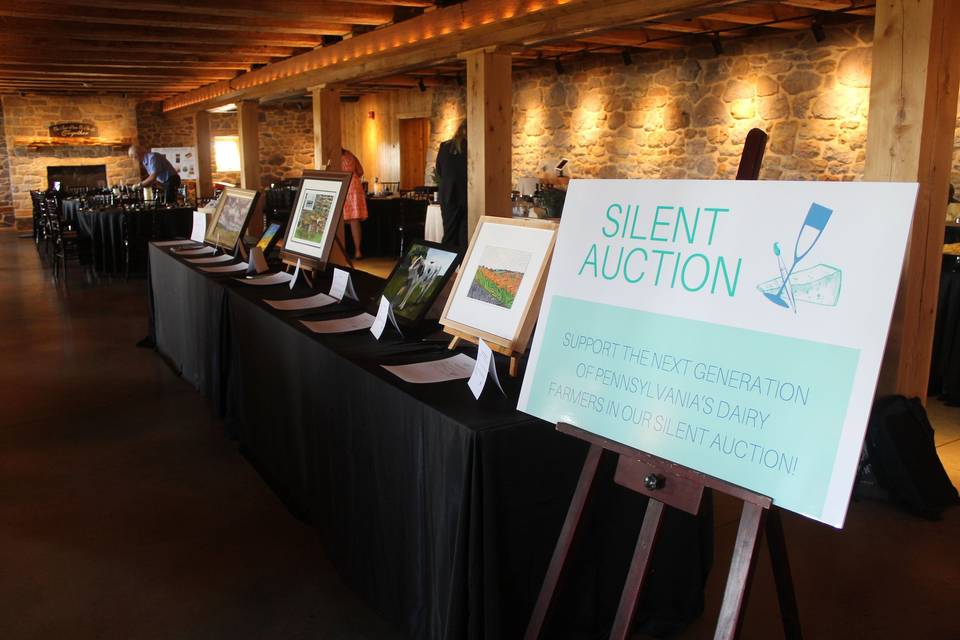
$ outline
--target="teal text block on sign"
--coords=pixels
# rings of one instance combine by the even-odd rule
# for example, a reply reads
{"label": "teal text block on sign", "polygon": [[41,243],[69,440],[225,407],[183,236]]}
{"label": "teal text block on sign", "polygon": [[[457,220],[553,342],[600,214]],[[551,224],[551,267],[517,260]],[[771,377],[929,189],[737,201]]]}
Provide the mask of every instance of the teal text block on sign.
{"label": "teal text block on sign", "polygon": [[553,300],[528,401],[526,411],[551,422],[565,422],[766,495],[777,496],[777,505],[817,518],[823,511],[859,354],[855,349],[556,296]]}

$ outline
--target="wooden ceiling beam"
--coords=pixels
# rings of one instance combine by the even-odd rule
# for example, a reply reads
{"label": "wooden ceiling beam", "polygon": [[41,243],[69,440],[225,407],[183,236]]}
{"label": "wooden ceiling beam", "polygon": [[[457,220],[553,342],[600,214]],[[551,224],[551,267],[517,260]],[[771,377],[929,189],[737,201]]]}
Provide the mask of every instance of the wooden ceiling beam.
{"label": "wooden ceiling beam", "polygon": [[117,25],[174,28],[188,27],[194,29],[225,31],[241,31],[308,34],[322,33],[335,24],[358,24],[378,26],[393,21],[393,10],[389,7],[372,7],[365,9],[360,5],[338,4],[339,11],[328,10],[311,15],[279,19],[276,13],[264,11],[258,17],[239,17],[221,13],[194,13],[186,14],[157,9],[156,5],[151,2],[149,10],[138,10],[134,12],[121,12],[113,8],[90,7],[88,3],[69,4],[46,1],[5,0],[0,5],[0,16],[31,19],[36,21],[65,20],[75,23],[102,25]]}
{"label": "wooden ceiling beam", "polygon": [[294,34],[260,33],[245,31],[219,32],[214,34],[207,30],[187,28],[143,28],[123,26],[104,26],[79,28],[69,21],[49,20],[40,25],[37,21],[20,18],[5,18],[0,21],[0,33],[3,37],[42,32],[45,37],[62,37],[74,40],[108,41],[116,45],[125,41],[140,43],[144,42],[205,44],[210,46],[225,45],[247,46],[252,45],[273,45],[291,47],[314,47],[322,45],[322,35],[342,35],[350,31],[345,25],[329,24],[327,29],[318,29],[314,35]]}
{"label": "wooden ceiling beam", "polygon": [[23,67],[42,65],[54,67],[61,67],[65,70],[80,67],[89,67],[123,69],[204,69],[226,71],[244,71],[250,68],[250,64],[190,60],[184,59],[163,61],[135,59],[131,60],[105,59],[93,59],[86,57],[71,58],[11,55],[0,48],[0,65],[17,65]]}
{"label": "wooden ceiling beam", "polygon": [[810,28],[810,12],[784,6],[765,5],[739,9],[735,7],[721,12],[710,13],[702,17],[708,19],[737,24],[755,26],[763,25],[772,28],[788,30],[798,30]]}
{"label": "wooden ceiling beam", "polygon": [[349,82],[365,75],[403,72],[454,57],[464,51],[506,45],[532,46],[571,37],[579,37],[606,29],[612,24],[628,25],[656,19],[663,19],[688,11],[718,11],[722,7],[744,4],[741,0],[470,0],[457,6],[439,9],[386,28],[357,36],[274,64],[166,101],[164,107],[167,112],[182,109],[193,110],[230,102],[240,96],[246,99],[259,98],[287,90],[337,82]]}
{"label": "wooden ceiling beam", "polygon": [[[354,19],[355,24],[379,24],[383,22],[368,22],[374,20],[391,20],[394,6],[428,7],[434,4],[429,0],[365,0],[361,2],[337,0],[272,0],[268,2],[261,0],[191,0],[187,2],[180,0],[152,0],[148,5],[150,11],[159,11],[183,15],[216,15],[245,18],[270,18],[290,20],[314,19],[328,15],[339,15]],[[62,6],[77,5],[94,8],[109,9],[129,12],[131,8],[129,0],[44,0],[49,3]]]}
{"label": "wooden ceiling beam", "polygon": [[0,63],[0,77],[15,76],[26,76],[32,74],[53,77],[67,77],[84,79],[101,77],[108,78],[172,78],[199,79],[213,82],[234,77],[237,73],[232,70],[200,69],[183,68],[179,69],[161,68],[113,68],[100,66],[84,67],[59,67],[51,65],[38,64],[30,65],[12,65]]}
{"label": "wooden ceiling beam", "polygon": [[4,34],[3,39],[3,49],[23,49],[69,57],[77,57],[87,54],[105,55],[116,59],[119,50],[124,55],[138,56],[142,54],[152,59],[170,56],[203,56],[208,55],[227,56],[237,60],[247,56],[267,61],[288,57],[311,49],[299,47],[212,45],[202,41],[191,43],[173,43],[128,41],[102,42],[91,40],[74,40],[68,37],[64,38],[33,37],[20,34]]}

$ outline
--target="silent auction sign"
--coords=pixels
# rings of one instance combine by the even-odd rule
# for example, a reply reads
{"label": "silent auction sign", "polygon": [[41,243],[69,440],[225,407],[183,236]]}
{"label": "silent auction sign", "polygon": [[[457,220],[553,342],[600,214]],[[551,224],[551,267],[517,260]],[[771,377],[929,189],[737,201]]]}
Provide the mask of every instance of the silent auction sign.
{"label": "silent auction sign", "polygon": [[565,422],[771,497],[778,505],[839,527],[843,523],[883,351],[916,193],[916,184],[680,181],[573,181],[570,187],[518,408],[552,422]]}

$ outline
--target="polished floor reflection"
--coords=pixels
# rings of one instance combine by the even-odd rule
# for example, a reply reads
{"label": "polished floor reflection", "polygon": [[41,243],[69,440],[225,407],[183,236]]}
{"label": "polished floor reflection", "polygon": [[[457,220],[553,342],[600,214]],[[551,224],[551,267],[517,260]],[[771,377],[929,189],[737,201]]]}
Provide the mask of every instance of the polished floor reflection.
{"label": "polished floor reflection", "polygon": [[[352,595],[330,568],[315,533],[292,517],[235,449],[203,399],[171,372],[154,352],[133,347],[146,331],[145,280],[87,282],[78,266],[71,263],[67,286],[56,286],[29,241],[0,232],[0,407],[0,639],[9,640],[60,638],[387,639],[401,636]],[[960,639],[960,556],[960,507],[946,512],[943,522],[922,521],[882,504],[854,503],[842,532],[786,513],[786,530],[806,638]],[[706,615],[680,637],[686,640],[711,638],[738,518],[738,504],[718,499],[716,564],[709,581]],[[768,561],[762,554],[742,637],[767,640],[780,637]],[[930,408],[941,456],[956,485],[960,483],[960,410],[932,402]],[[367,268],[388,270],[388,265],[370,261]]]}

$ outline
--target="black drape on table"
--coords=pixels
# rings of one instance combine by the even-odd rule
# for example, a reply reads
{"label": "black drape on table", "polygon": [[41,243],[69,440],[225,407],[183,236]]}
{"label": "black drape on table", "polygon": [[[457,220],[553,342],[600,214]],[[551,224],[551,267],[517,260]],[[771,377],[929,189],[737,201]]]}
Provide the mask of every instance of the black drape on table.
{"label": "black drape on table", "polygon": [[960,272],[946,271],[941,274],[930,374],[929,393],[938,396],[949,402],[960,402]]}
{"label": "black drape on table", "polygon": [[[463,380],[429,386],[403,383],[379,366],[448,356],[443,345],[404,341],[389,331],[379,343],[367,332],[322,336],[312,334],[297,321],[304,315],[276,313],[261,300],[305,296],[308,287],[253,287],[199,273],[162,248],[151,248],[151,263],[159,348],[184,370],[222,366],[219,384],[226,386],[228,427],[254,465],[295,514],[316,526],[329,558],[348,585],[413,638],[492,640],[522,636],[586,454],[586,444],[556,432],[552,426],[514,410],[520,382],[506,376],[506,360],[498,361],[507,398],[490,389],[475,401]],[[613,485],[610,465],[599,483],[581,549],[571,569],[571,582],[561,601],[553,637],[568,637],[571,629],[599,630],[609,627],[645,507],[645,499]],[[638,619],[654,627],[682,624],[698,612],[713,538],[709,503],[699,519],[674,512],[668,516]],[[380,284],[367,275],[354,274],[361,300],[371,297]],[[308,317],[327,318],[346,311],[340,305]],[[219,345],[225,354],[202,356]],[[214,290],[223,291],[219,314]],[[317,285],[321,291],[328,286],[329,276]]]}
{"label": "black drape on table", "polygon": [[102,274],[120,274],[126,271],[127,249],[124,244],[125,237],[130,243],[130,271],[134,273],[144,273],[146,269],[146,259],[147,243],[151,240],[161,240],[189,236],[192,228],[192,209],[187,208],[155,209],[133,210],[113,209],[73,210],[77,228],[85,238],[89,239],[92,264],[95,271]]}

